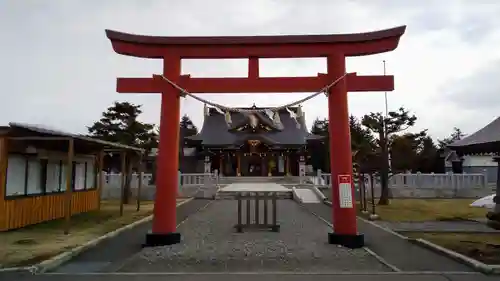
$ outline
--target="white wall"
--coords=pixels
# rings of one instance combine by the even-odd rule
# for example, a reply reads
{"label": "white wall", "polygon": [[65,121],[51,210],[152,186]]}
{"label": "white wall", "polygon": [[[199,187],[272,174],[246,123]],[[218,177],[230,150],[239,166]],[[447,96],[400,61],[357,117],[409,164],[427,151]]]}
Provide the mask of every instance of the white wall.
{"label": "white wall", "polygon": [[489,167],[496,167],[497,163],[493,161],[493,157],[491,156],[469,156],[465,158],[464,157],[464,161],[463,165],[466,166],[470,166]]}
{"label": "white wall", "polygon": [[[18,154],[9,154],[8,159],[6,190],[6,196],[12,196],[29,195],[60,192],[66,190],[66,172],[67,166],[64,159],[59,154],[50,155],[44,160],[33,156],[29,156]],[[94,186],[95,172],[93,156],[77,156],[74,161],[75,163],[75,175],[74,190],[81,190],[90,189]],[[42,172],[45,160],[47,162],[46,171],[46,181],[43,182]]]}
{"label": "white wall", "polygon": [[[463,156],[464,160],[463,165],[465,167],[496,167],[497,163],[493,161],[493,157],[488,155],[474,155],[470,156]],[[452,167],[452,163],[450,161],[446,161],[445,166],[448,167]]]}

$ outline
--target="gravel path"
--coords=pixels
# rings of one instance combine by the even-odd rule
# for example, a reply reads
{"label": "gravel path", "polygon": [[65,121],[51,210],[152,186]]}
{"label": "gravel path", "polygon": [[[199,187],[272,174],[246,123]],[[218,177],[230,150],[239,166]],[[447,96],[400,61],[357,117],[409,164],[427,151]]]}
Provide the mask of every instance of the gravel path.
{"label": "gravel path", "polygon": [[327,233],[331,231],[323,222],[291,200],[278,200],[278,219],[282,230],[278,233],[264,231],[256,232],[235,233],[233,227],[236,222],[236,200],[217,200],[204,210],[190,217],[179,229],[183,236],[183,243],[165,247],[147,248],[126,262],[119,271],[126,272],[253,272],[257,271],[274,272],[292,271],[299,272],[339,272],[343,271],[360,272],[391,271],[363,249],[352,250],[337,246],[327,244]]}

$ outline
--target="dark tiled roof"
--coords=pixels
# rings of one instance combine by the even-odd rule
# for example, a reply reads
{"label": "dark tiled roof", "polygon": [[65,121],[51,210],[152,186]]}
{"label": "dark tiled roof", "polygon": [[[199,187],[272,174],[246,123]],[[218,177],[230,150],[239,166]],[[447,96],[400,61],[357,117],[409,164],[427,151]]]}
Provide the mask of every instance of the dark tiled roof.
{"label": "dark tiled roof", "polygon": [[448,147],[456,151],[460,154],[470,154],[493,153],[500,153],[500,117],[499,117],[481,129],[474,133],[460,140],[448,145]]}
{"label": "dark tiled roof", "polygon": [[[246,113],[241,113],[243,114],[236,114],[235,117],[237,117],[237,122],[234,122],[234,119],[230,126],[230,130],[235,129],[249,123],[250,114]],[[275,123],[263,113],[254,113],[253,115],[261,122],[265,125],[266,125],[276,130],[282,130],[283,128],[277,124],[273,124]]]}
{"label": "dark tiled roof", "polygon": [[[234,132],[229,130],[237,125],[245,124],[247,118],[246,115],[239,113],[231,113],[232,122],[235,126],[228,126],[224,116],[211,107],[210,115],[205,117],[203,126],[199,134],[188,138],[192,140],[196,140],[201,141],[201,144],[207,146],[230,146],[234,144],[240,144],[246,140],[251,139],[259,139],[269,144],[280,145],[305,145],[308,140],[320,139],[322,137],[311,134],[307,130],[304,117],[297,118],[301,126],[298,128],[296,121],[291,118],[289,113],[284,109],[279,112],[282,125],[282,128],[277,129],[275,128],[270,132],[259,133],[254,135],[250,133]],[[267,120],[267,123],[272,124],[272,120],[265,114],[259,114],[259,119]],[[289,108],[296,113],[297,108]]]}
{"label": "dark tiled roof", "polygon": [[8,135],[9,134],[13,137],[24,136],[58,137],[67,138],[71,138],[81,142],[94,144],[103,148],[111,148],[143,152],[144,150],[140,148],[130,146],[101,140],[77,134],[74,134],[57,130],[39,125],[28,124],[24,123],[20,123],[10,122]]}

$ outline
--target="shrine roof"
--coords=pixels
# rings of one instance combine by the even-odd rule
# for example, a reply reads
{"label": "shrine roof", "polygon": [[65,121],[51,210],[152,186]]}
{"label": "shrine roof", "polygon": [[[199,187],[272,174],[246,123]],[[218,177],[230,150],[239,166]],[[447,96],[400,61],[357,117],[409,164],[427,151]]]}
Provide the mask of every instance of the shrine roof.
{"label": "shrine roof", "polygon": [[109,39],[118,41],[141,44],[166,45],[230,45],[253,44],[297,44],[312,43],[316,44],[329,43],[356,43],[380,40],[393,37],[399,37],[405,33],[406,26],[400,26],[398,27],[382,30],[360,33],[339,34],[317,35],[276,35],[254,36],[220,36],[216,37],[200,36],[192,36],[194,37],[182,36],[172,37],[160,36],[138,35],[110,30],[106,30],[106,34]]}
{"label": "shrine roof", "polygon": [[459,154],[471,154],[494,153],[500,153],[500,116],[493,121],[474,133],[447,146],[451,149],[455,150]]}
{"label": "shrine roof", "polygon": [[[297,122],[292,118],[287,110],[283,110],[279,111],[282,126],[278,129],[273,129],[268,132],[259,132],[255,133],[235,131],[232,125],[228,126],[224,115],[211,108],[209,112],[209,116],[206,116],[201,130],[199,134],[186,138],[195,141],[200,141],[202,145],[215,147],[222,146],[229,146],[237,144],[243,144],[246,140],[253,139],[258,139],[266,143],[274,145],[306,145],[308,140],[317,140],[323,138],[312,134],[307,131],[304,117],[298,117]],[[237,124],[244,125],[247,117],[241,113],[231,113],[232,124]],[[269,124],[273,122],[266,114],[260,114],[259,118],[267,119]],[[289,108],[296,113],[297,108]]]}

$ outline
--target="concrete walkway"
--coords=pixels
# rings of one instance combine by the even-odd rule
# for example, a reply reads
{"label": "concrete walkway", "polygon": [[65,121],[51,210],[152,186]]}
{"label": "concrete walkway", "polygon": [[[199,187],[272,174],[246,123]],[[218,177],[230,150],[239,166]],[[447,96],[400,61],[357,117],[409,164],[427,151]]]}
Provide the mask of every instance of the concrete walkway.
{"label": "concrete walkway", "polygon": [[[420,271],[445,272],[473,272],[473,270],[467,266],[448,258],[409,242],[374,225],[360,219],[358,219],[358,232],[365,234],[365,240],[366,246],[384,259],[384,260],[403,271],[411,271],[415,272]],[[319,204],[305,204],[305,207],[328,221],[331,221],[331,207],[321,203]]]}
{"label": "concrete walkway", "polygon": [[183,235],[183,240],[181,244],[165,247],[147,248],[123,264],[119,271],[124,272],[278,272],[308,272],[312,273],[353,272],[385,272],[392,271],[363,249],[352,250],[327,243],[327,234],[330,230],[326,224],[295,202],[291,200],[278,200],[278,220],[282,230],[278,233],[266,231],[252,231],[241,233],[236,233],[233,227],[237,220],[236,211],[238,203],[234,200],[219,200],[213,202],[209,207],[195,214],[180,226],[179,230]]}
{"label": "concrete walkway", "polygon": [[173,281],[232,281],[236,280],[241,281],[302,281],[306,280],[323,281],[423,281],[489,281],[498,280],[498,276],[486,276],[477,274],[429,273],[378,273],[356,274],[296,274],[292,273],[286,274],[263,273],[253,274],[228,274],[230,273],[202,274],[157,274],[139,273],[137,274],[103,274],[81,275],[64,275],[60,274],[56,275],[49,274],[36,276],[30,275],[13,275],[1,280],[30,281],[162,281],[166,280]]}
{"label": "concrete walkway", "polygon": [[[103,272],[113,271],[115,267],[121,265],[126,259],[142,250],[142,245],[145,240],[146,234],[151,228],[151,223],[146,223],[135,228],[125,232],[112,239],[105,241],[97,247],[93,248],[81,254],[54,271],[61,273]],[[211,202],[207,200],[196,199],[177,207],[177,223],[181,222]]]}

